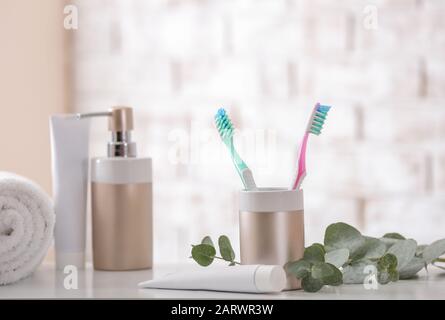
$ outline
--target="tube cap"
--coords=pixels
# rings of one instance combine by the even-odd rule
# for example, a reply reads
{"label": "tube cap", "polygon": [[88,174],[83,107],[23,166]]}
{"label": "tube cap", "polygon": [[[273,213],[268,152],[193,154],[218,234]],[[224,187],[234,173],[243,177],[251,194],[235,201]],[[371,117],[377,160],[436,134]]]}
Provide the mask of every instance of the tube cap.
{"label": "tube cap", "polygon": [[256,288],[260,292],[281,292],[286,286],[286,274],[283,267],[278,265],[259,265],[255,273],[254,279]]}

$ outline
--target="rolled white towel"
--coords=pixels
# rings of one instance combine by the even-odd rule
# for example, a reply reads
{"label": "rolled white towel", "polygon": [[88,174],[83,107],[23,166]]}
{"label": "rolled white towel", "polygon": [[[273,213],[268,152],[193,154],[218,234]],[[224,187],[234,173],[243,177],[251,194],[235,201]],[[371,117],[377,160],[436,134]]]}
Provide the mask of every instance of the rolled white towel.
{"label": "rolled white towel", "polygon": [[18,175],[4,172],[0,172],[0,285],[12,283],[22,279],[30,275],[40,264],[45,256],[52,241],[54,229],[55,217],[53,206],[51,200],[41,188],[31,181]]}

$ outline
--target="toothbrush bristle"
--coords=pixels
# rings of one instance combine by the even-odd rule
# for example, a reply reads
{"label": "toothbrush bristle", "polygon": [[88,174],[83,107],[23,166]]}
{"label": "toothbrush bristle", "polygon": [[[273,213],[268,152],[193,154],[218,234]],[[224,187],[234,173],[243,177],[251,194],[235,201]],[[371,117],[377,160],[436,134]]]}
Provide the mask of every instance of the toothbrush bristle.
{"label": "toothbrush bristle", "polygon": [[218,131],[222,139],[231,138],[233,135],[234,129],[231,121],[226,112],[223,108],[220,108],[215,116],[215,123]]}
{"label": "toothbrush bristle", "polygon": [[317,104],[315,113],[314,114],[311,124],[310,128],[310,132],[316,135],[320,135],[325,121],[328,113],[331,107],[329,106]]}

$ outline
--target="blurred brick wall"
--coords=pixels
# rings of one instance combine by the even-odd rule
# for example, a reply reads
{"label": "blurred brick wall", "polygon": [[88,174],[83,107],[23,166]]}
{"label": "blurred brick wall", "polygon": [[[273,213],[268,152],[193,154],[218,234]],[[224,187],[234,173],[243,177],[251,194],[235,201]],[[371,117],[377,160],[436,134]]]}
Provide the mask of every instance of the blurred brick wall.
{"label": "blurred brick wall", "polygon": [[[241,132],[241,153],[253,170],[259,185],[266,186],[289,186],[292,177],[299,141],[312,105],[317,101],[333,105],[323,135],[309,139],[308,176],[305,182],[306,242],[322,241],[323,231],[329,223],[340,221],[351,223],[370,235],[379,236],[386,232],[396,231],[424,242],[445,236],[445,22],[445,0],[334,1],[312,0],[249,0],[141,1],[79,0],[75,2],[79,9],[79,30],[73,30],[73,51],[75,76],[74,105],[80,111],[103,109],[116,104],[129,104],[136,108],[136,137],[140,151],[154,158],[155,228],[155,257],[158,262],[186,260],[191,245],[205,235],[226,234],[238,242],[237,191],[241,186],[227,153],[222,147],[213,127],[212,118],[218,107],[226,106]],[[105,123],[98,120],[93,130],[95,154],[104,154],[107,138]],[[368,26],[370,12],[377,12],[377,25]]]}

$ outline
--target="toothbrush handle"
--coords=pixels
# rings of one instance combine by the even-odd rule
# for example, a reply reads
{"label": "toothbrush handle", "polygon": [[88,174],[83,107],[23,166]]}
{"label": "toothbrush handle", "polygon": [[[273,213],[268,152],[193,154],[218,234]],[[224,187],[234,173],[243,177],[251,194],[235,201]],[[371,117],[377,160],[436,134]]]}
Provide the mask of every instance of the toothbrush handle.
{"label": "toothbrush handle", "polygon": [[246,167],[246,168],[242,170],[240,175],[243,181],[244,186],[246,190],[253,190],[257,189],[255,181],[253,177],[253,175],[250,169]]}
{"label": "toothbrush handle", "polygon": [[237,152],[234,147],[233,142],[232,142],[229,148],[231,153],[232,159],[239,173],[243,170],[243,169],[248,168],[244,161],[241,158]]}
{"label": "toothbrush handle", "polygon": [[309,135],[309,132],[306,132],[302,140],[298,156],[298,166],[295,178],[294,179],[292,186],[292,190],[299,189],[306,175],[306,167],[305,163],[306,159],[306,153],[307,143]]}
{"label": "toothbrush handle", "polygon": [[234,164],[239,175],[243,183],[246,190],[256,189],[256,185],[251,171],[246,164],[241,158],[234,148],[233,141],[232,142],[229,147]]}

